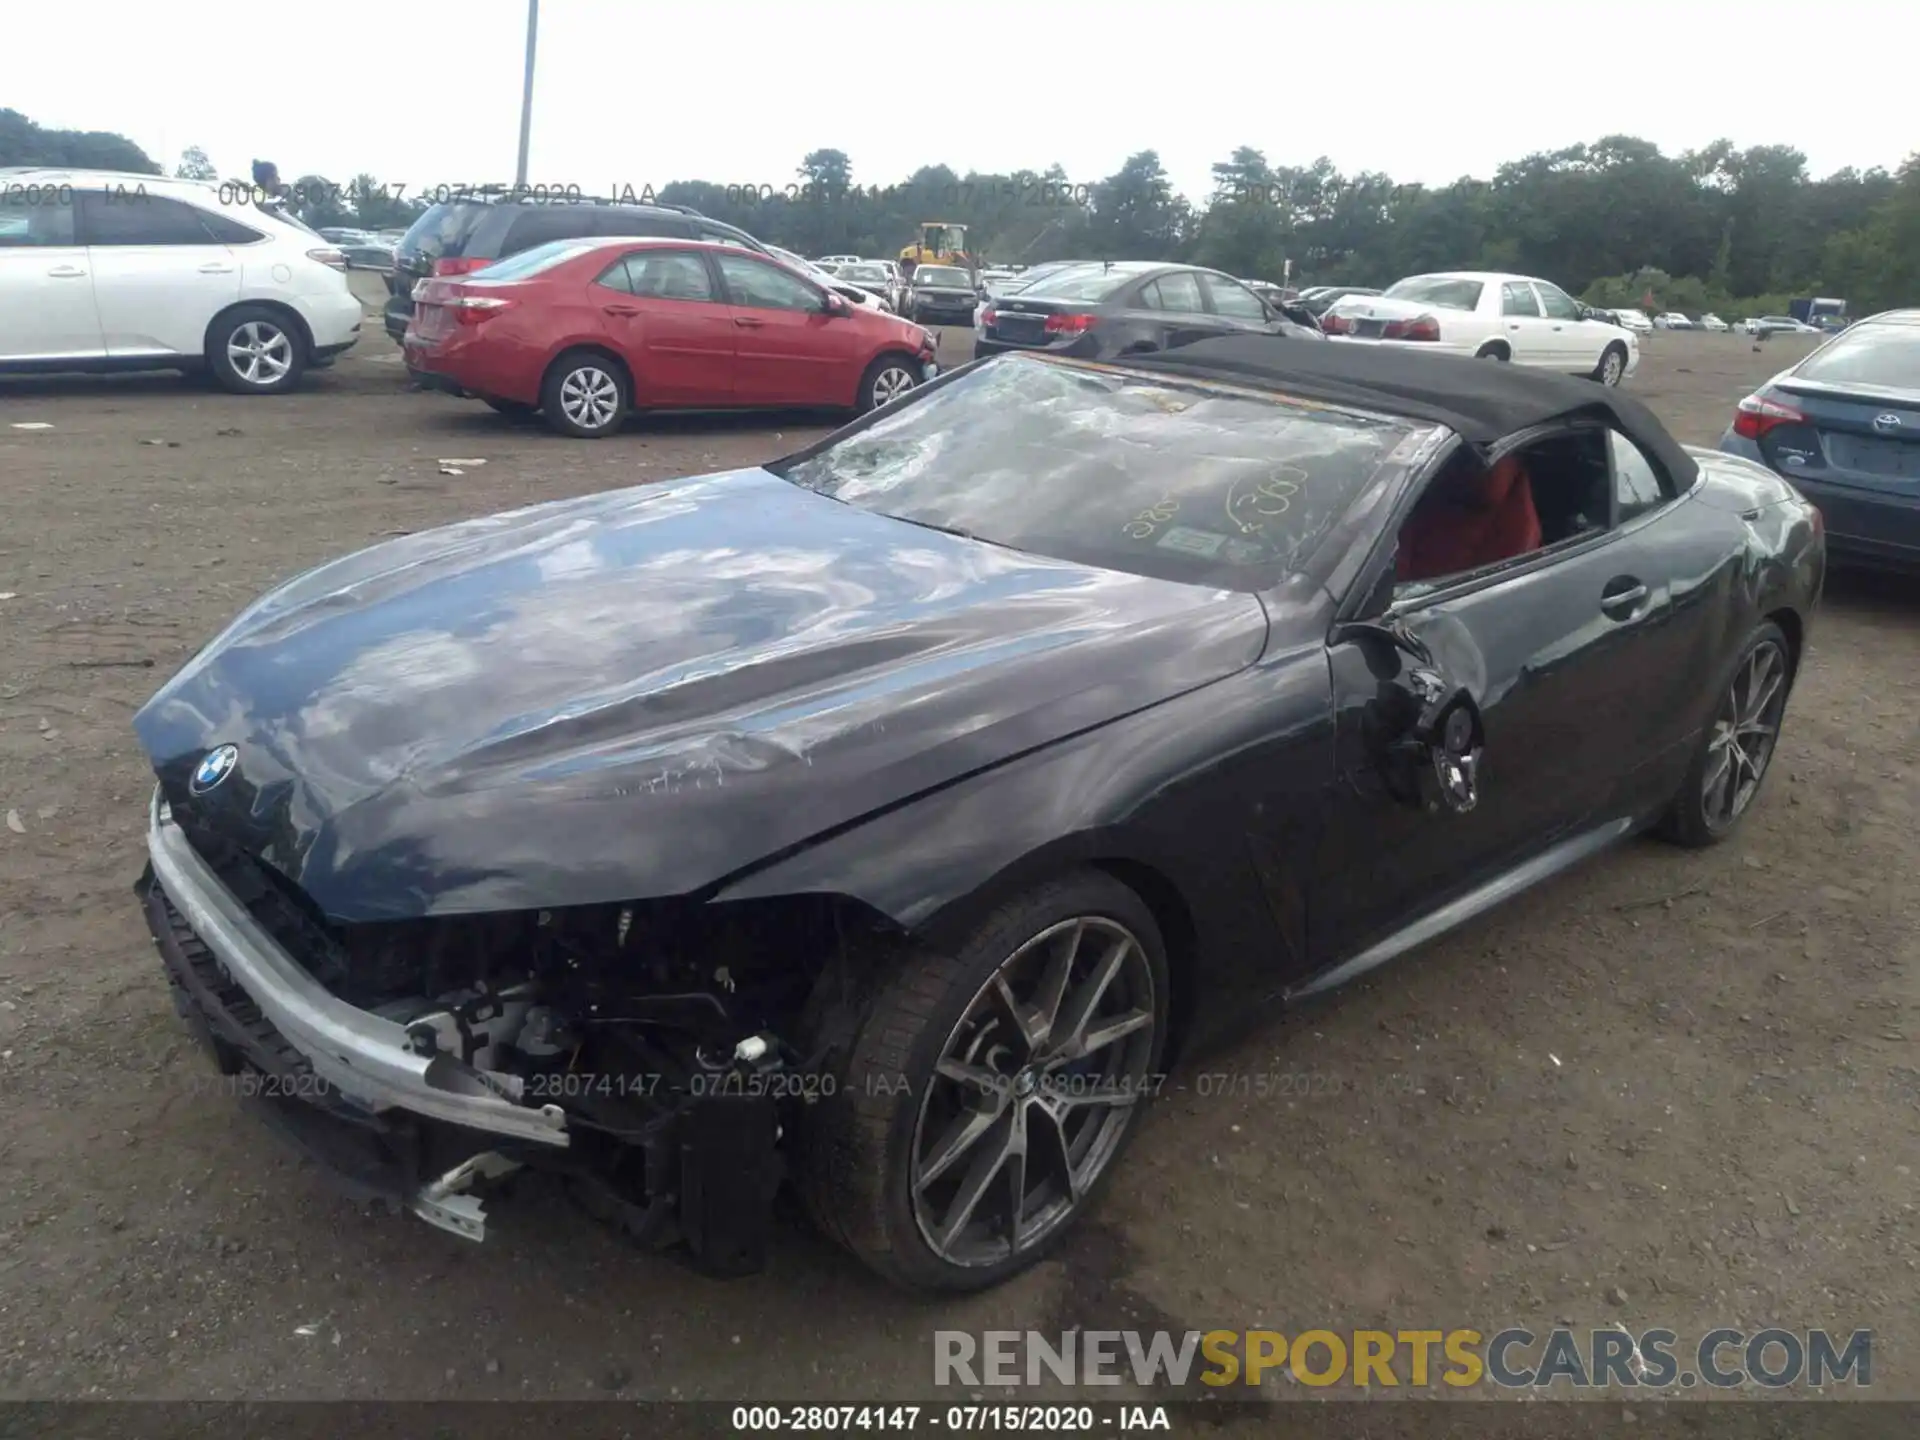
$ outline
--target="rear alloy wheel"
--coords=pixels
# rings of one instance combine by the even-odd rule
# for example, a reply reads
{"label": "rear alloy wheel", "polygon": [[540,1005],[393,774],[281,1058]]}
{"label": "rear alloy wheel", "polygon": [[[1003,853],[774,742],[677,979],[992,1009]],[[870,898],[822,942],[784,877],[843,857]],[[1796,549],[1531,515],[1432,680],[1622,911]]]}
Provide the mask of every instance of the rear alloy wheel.
{"label": "rear alloy wheel", "polygon": [[1493,344],[1482,348],[1477,354],[1476,358],[1495,361],[1504,363],[1510,361],[1510,352],[1503,344]]}
{"label": "rear alloy wheel", "polygon": [[1755,629],[1732,672],[1699,752],[1662,828],[1666,837],[1693,849],[1719,843],[1733,832],[1756,798],[1775,751],[1793,674],[1789,648],[1781,628],[1770,622]]}
{"label": "rear alloy wheel", "polygon": [[206,358],[209,370],[221,387],[238,394],[271,394],[286,391],[298,382],[307,364],[305,339],[281,313],[263,306],[242,306],[221,317],[208,331]]}
{"label": "rear alloy wheel", "polygon": [[920,383],[921,373],[916,363],[901,355],[887,355],[874,362],[862,380],[859,398],[859,411],[863,414],[902,398]]}
{"label": "rear alloy wheel", "polygon": [[1591,377],[1606,387],[1617,387],[1625,377],[1626,363],[1626,353],[1623,347],[1616,343],[1608,346]]}
{"label": "rear alloy wheel", "polygon": [[1167,1033],[1168,987],[1164,950],[1152,914],[1132,891],[1104,873],[1087,872],[1048,883],[993,912],[951,956],[915,955],[889,966],[859,1023],[828,1098],[805,1111],[800,1161],[802,1195],[820,1227],[886,1277],[908,1287],[954,1291],[991,1286],[1037,1262],[1087,1208],[1112,1171],[1154,1087]]}
{"label": "rear alloy wheel", "polygon": [[627,377],[621,367],[603,355],[585,352],[561,356],[549,369],[542,387],[542,409],[551,428],[563,434],[579,438],[600,439],[617,432],[628,411],[630,399]]}

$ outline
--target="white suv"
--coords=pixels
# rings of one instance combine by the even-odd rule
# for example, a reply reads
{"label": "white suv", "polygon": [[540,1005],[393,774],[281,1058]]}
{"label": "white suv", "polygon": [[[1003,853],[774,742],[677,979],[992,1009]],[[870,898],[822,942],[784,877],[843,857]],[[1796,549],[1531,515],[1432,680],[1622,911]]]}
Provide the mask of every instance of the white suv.
{"label": "white suv", "polygon": [[363,308],[348,286],[342,253],[273,205],[256,203],[248,187],[113,172],[0,169],[0,372],[204,368],[226,389],[253,395],[290,390],[309,366],[325,366],[358,340]]}

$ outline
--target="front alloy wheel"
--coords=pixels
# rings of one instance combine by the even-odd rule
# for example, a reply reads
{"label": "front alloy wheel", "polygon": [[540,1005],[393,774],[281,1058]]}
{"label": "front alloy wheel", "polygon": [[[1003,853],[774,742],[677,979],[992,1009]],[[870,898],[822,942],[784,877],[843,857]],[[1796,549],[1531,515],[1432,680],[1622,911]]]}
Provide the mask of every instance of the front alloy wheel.
{"label": "front alloy wheel", "polygon": [[1103,872],[1082,872],[1049,882],[1003,905],[947,954],[913,952],[883,959],[824,1101],[804,1111],[797,1166],[800,1194],[820,1227],[890,1280],[915,1288],[970,1291],[998,1283],[1039,1260],[1089,1205],[1114,1166],[1156,1084],[1166,1043],[1169,990],[1164,950],[1152,913],[1131,890]]}
{"label": "front alloy wheel", "polygon": [[882,357],[874,363],[862,381],[859,409],[863,413],[877,409],[905,396],[920,382],[921,374],[918,364],[896,355]]}
{"label": "front alloy wheel", "polygon": [[1072,1215],[1114,1155],[1147,1084],[1157,1025],[1154,978],[1141,942],[1119,922],[1091,914],[1061,921],[1028,940],[995,971],[949,1034],[921,1106],[913,1143],[913,1208],[922,1236],[935,1254],[958,1266],[995,1265],[1039,1245]]}
{"label": "front alloy wheel", "polygon": [[1617,346],[1608,346],[1593,377],[1606,387],[1614,387],[1620,385],[1625,376],[1626,358],[1624,351]]}

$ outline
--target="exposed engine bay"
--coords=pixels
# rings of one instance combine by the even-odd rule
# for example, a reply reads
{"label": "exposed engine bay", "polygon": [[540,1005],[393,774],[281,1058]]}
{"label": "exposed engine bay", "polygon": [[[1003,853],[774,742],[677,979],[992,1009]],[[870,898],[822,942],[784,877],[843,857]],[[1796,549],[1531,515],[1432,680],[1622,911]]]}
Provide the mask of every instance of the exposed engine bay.
{"label": "exposed engine bay", "polygon": [[[486,1090],[515,1105],[556,1112],[552,1145],[440,1123],[393,1108],[362,1117],[344,1095],[307,1093],[293,1120],[308,1126],[326,1109],[376,1125],[381,1151],[408,1157],[382,1197],[455,1234],[483,1239],[485,1187],[527,1167],[558,1171],[588,1208],[644,1244],[684,1244],[703,1269],[727,1275],[762,1267],[771,1205],[784,1173],[780,1150],[797,1108],[833,1094],[833,1076],[821,1066],[835,1010],[854,987],[847,959],[876,922],[828,896],[714,905],[682,900],[348,926],[330,925],[272,871],[210,834],[189,830],[194,848],[258,924],[335,998],[398,1027],[438,1090]],[[155,931],[177,984],[199,1012],[253,1010],[220,963],[150,881],[148,908],[163,907]],[[216,1057],[228,1072],[275,1069],[301,1058],[282,1042],[278,1055],[257,1053],[252,1038],[214,1023]],[[802,1035],[815,1036],[816,1054],[797,1049]],[[334,1171],[361,1168],[324,1155]]]}

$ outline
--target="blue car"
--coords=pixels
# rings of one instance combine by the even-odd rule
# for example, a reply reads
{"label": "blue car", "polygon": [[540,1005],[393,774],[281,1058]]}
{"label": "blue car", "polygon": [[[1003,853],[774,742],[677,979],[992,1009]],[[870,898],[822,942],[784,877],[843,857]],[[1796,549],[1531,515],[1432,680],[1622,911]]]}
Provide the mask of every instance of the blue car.
{"label": "blue car", "polygon": [[1885,312],[1854,323],[1742,401],[1718,449],[1758,462],[1789,480],[1823,514],[1829,551],[1838,562],[1920,572],[1920,308]]}

